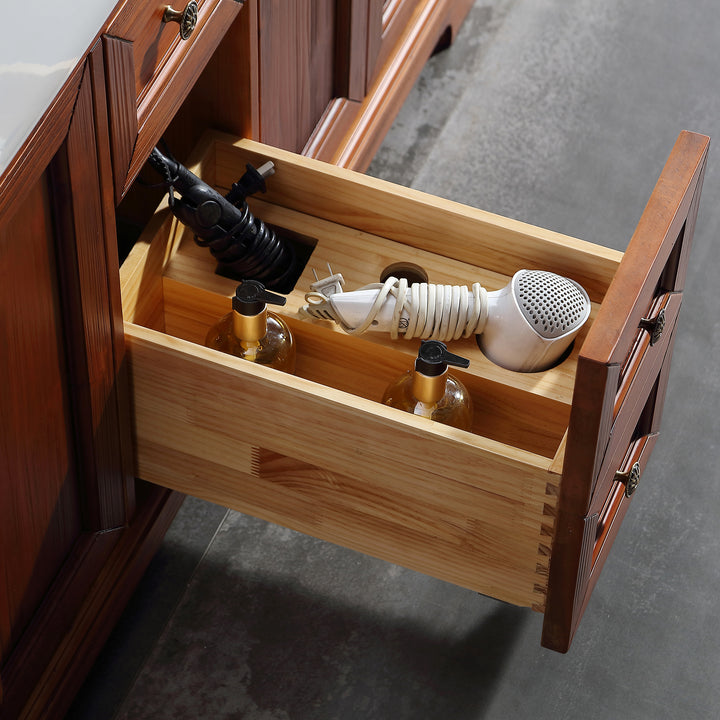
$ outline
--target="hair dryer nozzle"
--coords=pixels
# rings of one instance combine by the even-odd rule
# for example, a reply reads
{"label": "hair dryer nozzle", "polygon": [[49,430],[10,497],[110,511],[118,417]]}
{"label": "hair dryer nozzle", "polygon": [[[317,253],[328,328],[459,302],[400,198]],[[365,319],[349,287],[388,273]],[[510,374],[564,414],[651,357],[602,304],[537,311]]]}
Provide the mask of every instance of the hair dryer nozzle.
{"label": "hair dryer nozzle", "polygon": [[591,303],[584,289],[574,281],[551,272],[532,270],[520,270],[513,277],[510,283],[503,289],[488,293],[488,319],[482,334],[477,336],[480,348],[489,359],[500,366],[511,370],[525,372],[541,371],[553,366],[563,355],[590,314]]}

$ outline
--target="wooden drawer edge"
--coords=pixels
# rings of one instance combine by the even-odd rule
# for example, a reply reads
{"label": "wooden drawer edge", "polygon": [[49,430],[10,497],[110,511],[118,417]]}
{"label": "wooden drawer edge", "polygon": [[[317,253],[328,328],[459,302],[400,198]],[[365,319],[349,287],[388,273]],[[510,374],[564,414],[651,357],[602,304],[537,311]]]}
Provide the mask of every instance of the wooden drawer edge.
{"label": "wooden drawer edge", "polygon": [[354,96],[336,98],[330,101],[320,121],[303,149],[302,154],[324,160],[338,166],[365,172],[422,69],[448,28],[455,30],[469,10],[471,3],[466,0],[425,0],[414,8],[410,8],[408,3],[399,3],[384,12],[383,46],[371,75],[374,79],[370,84],[364,97]]}

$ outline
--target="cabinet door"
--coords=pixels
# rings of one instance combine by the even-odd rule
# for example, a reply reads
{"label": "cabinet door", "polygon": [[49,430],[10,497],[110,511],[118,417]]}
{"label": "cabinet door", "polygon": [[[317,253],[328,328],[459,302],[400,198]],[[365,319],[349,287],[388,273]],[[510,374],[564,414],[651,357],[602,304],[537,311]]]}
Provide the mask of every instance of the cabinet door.
{"label": "cabinet door", "polygon": [[259,86],[260,138],[264,143],[295,151],[301,150],[334,94],[335,0],[270,0],[257,3],[258,70]]}
{"label": "cabinet door", "polygon": [[3,694],[0,717],[17,717],[33,691],[41,694],[43,673],[60,644],[129,517],[133,505],[130,472],[129,422],[121,401],[123,342],[116,269],[117,262],[101,55],[94,53],[86,64],[66,134],[58,136],[59,146],[48,149],[53,158],[45,170],[23,191],[0,222],[0,390],[2,401],[0,441],[0,652]]}
{"label": "cabinet door", "polygon": [[373,76],[382,41],[385,2],[381,0],[339,0],[337,4],[335,68],[335,95],[357,101],[362,101],[366,94]]}

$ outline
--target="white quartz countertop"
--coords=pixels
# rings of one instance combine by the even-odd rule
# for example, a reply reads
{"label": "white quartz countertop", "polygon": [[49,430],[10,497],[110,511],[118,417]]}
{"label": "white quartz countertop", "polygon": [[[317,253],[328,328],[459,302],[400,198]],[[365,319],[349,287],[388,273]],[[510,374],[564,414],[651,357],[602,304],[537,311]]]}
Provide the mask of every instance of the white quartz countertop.
{"label": "white quartz countertop", "polygon": [[74,0],[70,3],[51,3],[46,0],[24,0],[20,2],[3,3],[3,38],[0,44],[0,176],[8,165],[51,103],[74,68],[89,49],[90,45],[119,0]]}

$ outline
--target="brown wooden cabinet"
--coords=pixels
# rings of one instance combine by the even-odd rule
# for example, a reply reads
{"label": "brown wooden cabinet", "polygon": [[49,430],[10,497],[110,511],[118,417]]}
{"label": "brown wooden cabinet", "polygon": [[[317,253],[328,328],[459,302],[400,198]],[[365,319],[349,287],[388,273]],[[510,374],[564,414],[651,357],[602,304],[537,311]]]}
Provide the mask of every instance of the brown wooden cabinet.
{"label": "brown wooden cabinet", "polygon": [[[625,256],[347,172],[366,167],[425,61],[437,45],[448,41],[471,3],[448,0],[201,1],[195,31],[184,41],[151,0],[128,0],[118,6],[21,150],[0,177],[0,389],[3,397],[0,442],[0,718],[54,717],[64,713],[183,499],[176,489],[200,494],[544,612],[543,644],[561,651],[567,649],[630,499],[625,489],[643,468],[655,441],[707,151],[706,137],[682,133]],[[425,430],[389,417],[367,394],[375,381],[350,367],[337,379],[321,363],[285,386],[196,346],[192,328],[169,340],[164,325],[173,307],[154,291],[173,256],[136,244],[123,273],[126,291],[122,299],[118,247],[128,223],[153,236],[164,217],[153,214],[158,199],[136,180],[152,147],[164,137],[179,160],[186,159],[208,127],[249,139],[244,145],[217,141],[206,165],[209,183],[227,186],[246,159],[271,154],[279,168],[263,209],[270,221],[301,223],[309,208],[316,218],[311,232],[336,225],[338,238],[349,217],[367,241],[424,253],[442,269],[449,261],[444,229],[455,227],[458,259],[493,276],[507,275],[515,262],[547,263],[583,281],[596,307],[596,320],[563,366],[550,374],[551,397],[544,397],[481,360],[477,388],[508,410],[464,439],[442,429]],[[202,455],[221,444],[223,430],[201,418],[199,428],[180,423],[177,435],[200,433],[201,441],[168,448],[153,433],[163,403],[193,403],[191,365],[229,382],[238,404],[248,392],[292,395],[333,416],[339,429],[363,417],[367,462],[353,469],[289,432],[269,437],[271,445],[231,443],[236,457]],[[363,473],[383,484],[382,460],[374,451],[388,434],[417,442],[418,433],[439,452],[490,470],[453,480],[444,499],[449,520],[412,483],[367,494]],[[202,491],[182,473],[187,454],[198,451],[209,480]],[[413,527],[383,499],[387,490],[417,506]],[[524,401],[531,396],[531,407],[548,414],[550,431],[539,437]],[[202,312],[217,314],[228,298],[215,286]],[[329,502],[324,518],[297,517],[296,507],[316,508]],[[656,342],[647,328],[663,314],[667,326]],[[243,496],[228,480],[244,472],[249,496]],[[415,455],[404,457],[408,477],[421,476]],[[493,485],[505,471],[516,483],[502,493]],[[376,349],[399,368],[397,347]],[[358,264],[358,283],[378,270]],[[187,391],[167,390],[164,372]],[[299,471],[307,485],[298,490],[292,476]],[[158,486],[133,478],[136,469]],[[193,418],[197,413],[183,410],[172,417]],[[344,353],[338,339],[328,351]],[[348,245],[339,257],[359,251]],[[335,170],[314,158],[345,167]]]}
{"label": "brown wooden cabinet", "polygon": [[141,191],[134,194],[133,184],[153,146],[164,136],[181,159],[208,126],[358,166],[367,164],[418,73],[449,25],[456,27],[471,3],[442,0],[408,0],[386,3],[375,0],[272,1],[200,0],[197,25],[187,41],[179,38],[177,24],[163,22],[163,7],[149,0],[129,0],[119,4],[63,87],[21,149],[0,176],[0,386],[2,409],[0,440],[0,718],[58,717],[64,713],[179,507],[183,495],[134,479],[126,351],[119,289],[118,224],[127,214],[142,225],[147,219]]}
{"label": "brown wooden cabinet", "polygon": [[95,613],[102,617],[110,588],[97,588],[98,577],[128,535],[127,527],[134,514],[135,500],[124,350],[117,271],[118,267],[102,53],[98,45],[76,73],[76,93],[68,98],[65,130],[51,134],[44,151],[48,159],[5,210],[0,224],[0,266],[2,270],[2,389],[3,405],[2,456],[4,460],[0,520],[3,578],[0,588],[0,645],[4,694],[0,717],[17,717],[29,697],[33,706],[67,702],[71,694],[62,691],[50,700],[63,671],[51,667],[51,658],[65,652],[67,667],[88,666],[92,656],[85,649],[76,618],[95,604]]}
{"label": "brown wooden cabinet", "polygon": [[[708,137],[683,131],[677,140],[625,254],[242,139],[208,132],[193,157],[193,168],[226,193],[246,166],[272,160],[277,170],[265,194],[254,201],[255,212],[273,225],[315,239],[312,260],[278,312],[292,326],[299,353],[294,377],[204,348],[206,329],[229,309],[237,281],[216,274],[214,260],[162,206],[120,270],[136,432],[135,455],[139,474],[157,483],[422,572],[544,614],[542,645],[558,651],[567,651],[658,436],[661,413],[708,148]],[[360,337],[339,332],[333,322],[310,320],[300,312],[317,266],[343,273],[348,291],[377,281],[385,268],[399,261],[421,266],[435,282],[450,285],[477,279],[492,291],[506,286],[518,268],[550,268],[581,283],[594,306],[570,353],[559,364],[539,372],[513,372],[495,365],[480,351],[474,337],[452,340],[453,350],[470,360],[469,369],[455,369],[480,411],[469,433],[386,407],[379,402],[387,385],[413,363],[418,344],[370,332]]]}

